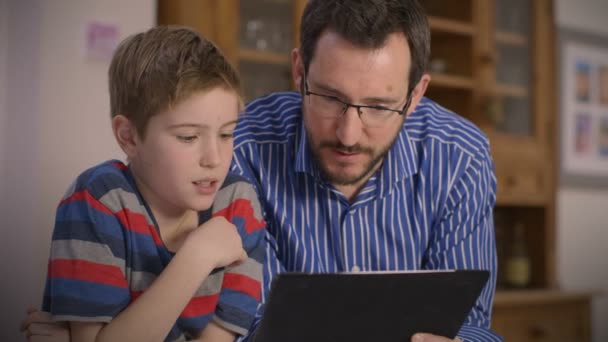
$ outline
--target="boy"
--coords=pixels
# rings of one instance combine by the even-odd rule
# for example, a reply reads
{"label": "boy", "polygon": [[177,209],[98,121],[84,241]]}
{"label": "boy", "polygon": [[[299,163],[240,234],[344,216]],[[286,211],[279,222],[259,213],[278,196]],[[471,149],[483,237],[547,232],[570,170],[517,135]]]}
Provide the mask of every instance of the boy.
{"label": "boy", "polygon": [[[157,27],[127,38],[118,48],[111,63],[109,74],[112,126],[116,140],[127,156],[128,164],[117,161],[108,161],[83,172],[72,185],[58,206],[42,310],[50,312],[55,320],[69,322],[71,341],[172,341],[176,340],[231,341],[246,333],[253,320],[260,298],[264,244],[264,224],[256,194],[251,186],[239,177],[228,173],[233,149],[233,133],[241,106],[239,77],[216,47],[199,35],[185,28]],[[46,333],[26,328],[30,339],[43,338]]]}

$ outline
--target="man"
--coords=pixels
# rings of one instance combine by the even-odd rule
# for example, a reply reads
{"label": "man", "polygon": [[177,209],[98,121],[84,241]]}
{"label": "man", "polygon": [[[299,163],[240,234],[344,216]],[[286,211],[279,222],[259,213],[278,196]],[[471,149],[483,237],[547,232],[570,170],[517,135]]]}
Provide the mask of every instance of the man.
{"label": "man", "polygon": [[[301,23],[300,47],[292,52],[292,75],[300,92],[272,94],[249,103],[236,131],[233,170],[249,179],[256,187],[266,214],[269,244],[265,274],[266,288],[276,273],[286,271],[317,272],[436,269],[485,269],[492,271],[492,276],[458,335],[465,341],[501,340],[489,330],[492,299],[494,294],[496,262],[493,216],[496,182],[487,139],[474,125],[423,97],[430,78],[425,72],[430,48],[430,35],[427,19],[420,5],[414,0],[310,0],[306,6]],[[448,341],[443,337],[428,336],[424,341]]]}
{"label": "man", "polygon": [[[430,49],[430,35],[427,19],[420,5],[415,0],[310,0],[306,6],[301,23],[301,46],[292,53],[293,77],[300,92],[274,94],[255,100],[248,105],[235,132],[233,169],[254,184],[261,200],[268,229],[267,261],[264,269],[266,293],[273,276],[282,271],[320,272],[437,269],[487,269],[493,274],[458,335],[463,341],[501,341],[489,330],[496,275],[496,260],[493,216],[496,182],[487,138],[472,124],[423,96],[431,78],[425,72]],[[443,336],[415,335],[414,341],[450,341]]]}

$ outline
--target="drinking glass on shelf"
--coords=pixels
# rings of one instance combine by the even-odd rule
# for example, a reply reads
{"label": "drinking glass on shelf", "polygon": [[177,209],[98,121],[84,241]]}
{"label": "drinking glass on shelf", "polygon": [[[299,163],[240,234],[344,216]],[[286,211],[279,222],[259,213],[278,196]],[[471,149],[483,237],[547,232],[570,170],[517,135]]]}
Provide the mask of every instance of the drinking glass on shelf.
{"label": "drinking glass on shelf", "polygon": [[248,48],[252,48],[260,50],[266,50],[268,47],[267,30],[266,25],[263,20],[259,19],[251,19],[246,22],[245,27],[245,31],[244,38],[241,45]]}

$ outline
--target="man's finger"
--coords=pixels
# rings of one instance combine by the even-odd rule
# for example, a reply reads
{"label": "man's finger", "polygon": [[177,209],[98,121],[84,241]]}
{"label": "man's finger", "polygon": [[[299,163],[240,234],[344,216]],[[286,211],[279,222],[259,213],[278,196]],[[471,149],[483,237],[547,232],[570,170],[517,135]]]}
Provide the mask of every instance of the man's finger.
{"label": "man's finger", "polygon": [[413,336],[412,337],[411,342],[457,342],[461,340],[457,337],[453,340],[448,338],[430,334],[426,333],[418,333]]}

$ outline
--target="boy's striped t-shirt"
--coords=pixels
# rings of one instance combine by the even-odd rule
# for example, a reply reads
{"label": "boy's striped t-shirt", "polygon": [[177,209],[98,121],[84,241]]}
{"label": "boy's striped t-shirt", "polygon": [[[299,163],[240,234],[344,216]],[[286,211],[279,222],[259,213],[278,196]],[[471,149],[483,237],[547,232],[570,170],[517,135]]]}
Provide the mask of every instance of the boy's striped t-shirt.
{"label": "boy's striped t-shirt", "polygon": [[[128,167],[120,161],[113,160],[101,164],[82,173],[72,185],[58,206],[52,241],[43,305],[43,310],[50,312],[57,321],[109,322],[146,290],[167,265],[174,255],[162,242],[155,220],[138,190]],[[250,184],[237,175],[229,174],[218,192],[212,208],[199,214],[199,224],[218,214],[224,216],[237,227],[250,259],[238,266],[216,269],[210,274],[184,309],[167,337],[166,341],[187,340],[196,337],[211,319],[225,328],[238,334],[245,334],[252,323],[260,298],[264,244],[264,224],[257,196]]]}

